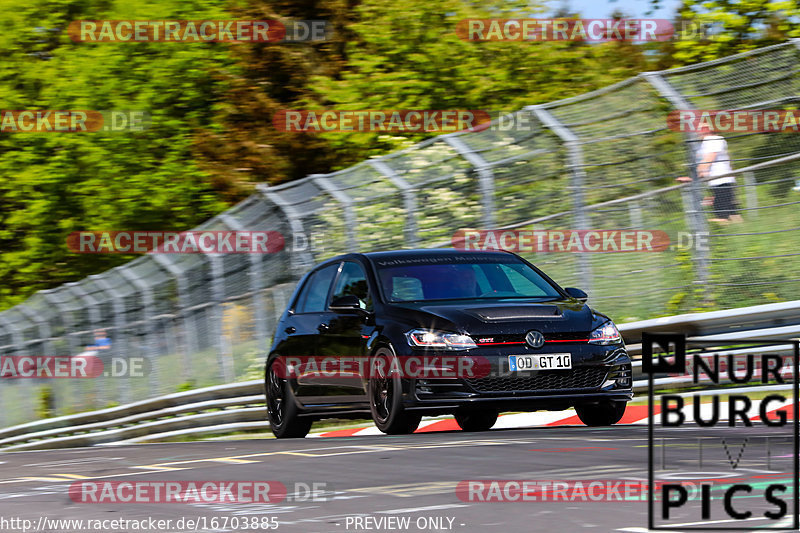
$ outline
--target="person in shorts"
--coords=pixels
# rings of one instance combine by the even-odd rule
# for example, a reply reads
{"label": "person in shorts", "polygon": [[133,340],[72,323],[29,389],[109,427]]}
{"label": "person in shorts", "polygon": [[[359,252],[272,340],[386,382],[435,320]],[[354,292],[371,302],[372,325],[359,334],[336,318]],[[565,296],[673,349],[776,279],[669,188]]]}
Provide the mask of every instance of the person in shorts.
{"label": "person in shorts", "polygon": [[[735,192],[736,179],[733,175],[727,147],[727,143],[723,137],[714,133],[708,124],[702,122],[697,129],[698,136],[702,139],[696,152],[697,170],[698,179],[707,181],[712,193],[711,205],[713,205],[714,217],[711,221],[722,223],[737,222],[742,221]],[[678,181],[692,181],[687,177],[681,177]]]}

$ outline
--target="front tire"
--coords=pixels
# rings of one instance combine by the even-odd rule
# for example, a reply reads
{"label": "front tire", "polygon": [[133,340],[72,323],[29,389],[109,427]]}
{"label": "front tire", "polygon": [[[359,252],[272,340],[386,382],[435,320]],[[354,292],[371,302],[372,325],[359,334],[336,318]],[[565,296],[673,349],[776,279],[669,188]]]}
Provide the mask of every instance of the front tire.
{"label": "front tire", "polygon": [[373,420],[377,428],[384,433],[392,435],[413,433],[418,427],[422,416],[405,411],[402,404],[402,379],[395,367],[397,359],[393,352],[387,348],[378,348],[370,362],[370,374],[368,378],[367,391]]}
{"label": "front tire", "polygon": [[618,423],[624,414],[626,408],[627,402],[604,402],[596,404],[576,405],[575,408],[577,415],[584,424],[591,427],[609,426]]}
{"label": "front tire", "polygon": [[497,411],[487,410],[473,410],[469,411],[457,411],[454,415],[456,421],[463,431],[472,432],[477,432],[488,431],[496,423],[498,416]]}
{"label": "front tire", "polygon": [[265,374],[265,388],[267,411],[267,417],[272,431],[276,438],[304,438],[310,430],[312,423],[311,418],[300,417],[299,413],[290,384],[286,376],[286,371],[280,360],[276,358],[269,363]]}

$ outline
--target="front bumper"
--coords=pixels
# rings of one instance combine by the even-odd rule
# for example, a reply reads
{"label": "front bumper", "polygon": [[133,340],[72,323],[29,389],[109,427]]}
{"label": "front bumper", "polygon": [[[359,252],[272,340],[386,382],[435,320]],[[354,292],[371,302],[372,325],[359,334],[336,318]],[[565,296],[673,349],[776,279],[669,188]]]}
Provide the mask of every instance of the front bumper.
{"label": "front bumper", "polygon": [[404,394],[404,404],[407,409],[435,412],[447,412],[455,408],[473,405],[491,409],[528,411],[541,410],[562,410],[578,404],[593,403],[608,401],[629,401],[633,398],[631,360],[624,348],[619,346],[613,347],[582,345],[563,350],[572,353],[573,365],[572,370],[546,370],[510,372],[507,366],[508,356],[521,353],[469,353],[489,361],[490,369],[489,375],[452,378],[409,379]]}

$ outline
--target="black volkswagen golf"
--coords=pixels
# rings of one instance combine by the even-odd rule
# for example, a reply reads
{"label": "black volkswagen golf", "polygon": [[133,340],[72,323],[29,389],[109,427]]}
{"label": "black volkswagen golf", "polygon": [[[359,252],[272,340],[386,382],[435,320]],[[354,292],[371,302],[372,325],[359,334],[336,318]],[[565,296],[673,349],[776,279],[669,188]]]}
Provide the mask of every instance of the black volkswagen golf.
{"label": "black volkswagen golf", "polygon": [[276,437],[305,437],[313,421],[324,418],[358,418],[370,415],[379,429],[388,434],[412,433],[418,426],[422,415],[453,414],[461,428],[470,432],[490,429],[501,411],[563,410],[574,406],[581,421],[590,426],[614,424],[621,419],[627,402],[632,399],[631,362],[614,322],[586,305],[587,294],[575,288],[563,289],[533,265],[512,253],[432,249],[348,254],[325,261],[303,277],[279,322],[264,373],[268,418]]}

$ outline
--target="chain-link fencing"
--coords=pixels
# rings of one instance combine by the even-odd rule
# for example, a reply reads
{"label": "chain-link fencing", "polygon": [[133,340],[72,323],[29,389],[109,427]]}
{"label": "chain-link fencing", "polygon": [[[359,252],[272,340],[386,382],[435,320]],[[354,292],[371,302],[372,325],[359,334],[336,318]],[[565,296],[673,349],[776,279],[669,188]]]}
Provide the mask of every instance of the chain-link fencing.
{"label": "chain-link fencing", "polygon": [[[447,134],[347,169],[273,187],[259,186],[255,195],[196,229],[201,230],[268,230],[282,233],[286,247],[273,254],[148,254],[110,271],[34,295],[24,303],[0,313],[0,355],[69,356],[91,353],[111,364],[113,358],[143,361],[141,377],[102,376],[96,379],[0,379],[0,426],[129,402],[179,390],[259,377],[274,327],[298,279],[314,263],[342,252],[450,246],[455,233],[463,229],[654,230],[667,232],[673,244],[663,252],[590,253],[522,252],[563,286],[577,286],[590,293],[590,303],[621,322],[701,309],[728,308],[797,298],[800,287],[797,246],[800,223],[800,135],[789,133],[744,133],[726,136],[737,180],[734,189],[744,219],[740,224],[714,224],[702,183],[676,184],[677,176],[696,176],[698,137],[667,128],[667,113],[677,109],[796,109],[800,100],[800,43],[790,42],[721,60],[673,70],[644,74],[594,93],[520,110],[480,131]],[[693,236],[695,245],[679,246],[681,239]]]}

